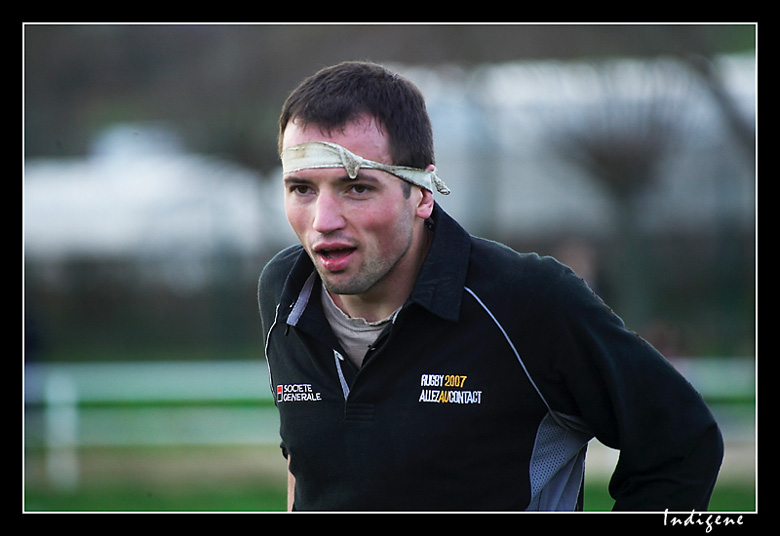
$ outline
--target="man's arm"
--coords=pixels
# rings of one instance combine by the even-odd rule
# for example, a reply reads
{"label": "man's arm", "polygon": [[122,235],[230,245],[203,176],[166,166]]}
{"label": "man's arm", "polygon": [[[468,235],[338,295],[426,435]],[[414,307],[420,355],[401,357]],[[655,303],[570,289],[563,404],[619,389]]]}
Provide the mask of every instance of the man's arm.
{"label": "man's arm", "polygon": [[295,478],[292,474],[289,469],[290,458],[288,454],[288,468],[287,475],[288,473],[287,486],[287,511],[291,513],[293,506],[294,502],[294,498]]}
{"label": "man's arm", "polygon": [[603,444],[620,450],[620,457],[610,483],[610,492],[615,500],[615,510],[706,510],[723,456],[723,440],[716,422],[701,397],[687,381],[661,354],[624,324],[576,275],[564,269],[560,277],[543,280],[549,290],[546,303],[539,302],[539,318],[548,329],[541,329],[532,352],[546,357],[535,361],[545,365],[537,375],[540,387],[553,407],[565,414],[579,417]]}

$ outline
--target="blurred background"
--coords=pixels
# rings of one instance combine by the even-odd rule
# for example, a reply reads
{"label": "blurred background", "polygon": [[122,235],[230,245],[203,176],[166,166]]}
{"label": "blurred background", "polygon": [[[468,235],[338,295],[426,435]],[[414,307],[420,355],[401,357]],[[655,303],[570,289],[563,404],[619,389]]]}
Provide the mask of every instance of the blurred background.
{"label": "blurred background", "polygon": [[[389,25],[29,24],[23,25],[23,510],[28,511],[271,511],[284,509],[285,466],[278,449],[277,421],[270,394],[256,306],[256,277],[272,254],[295,240],[283,215],[276,143],[278,113],[288,92],[306,75],[341,60],[367,59],[385,63],[414,80],[426,96],[434,127],[439,174],[454,192],[438,201],[472,233],[501,241],[516,249],[552,255],[573,267],[629,325],[662,351],[702,393],[724,429],[728,449],[712,507],[722,511],[753,511],[756,507],[756,130],[757,24],[610,25],[450,24]],[[605,485],[617,454],[593,442],[587,476],[586,510],[610,509]]]}

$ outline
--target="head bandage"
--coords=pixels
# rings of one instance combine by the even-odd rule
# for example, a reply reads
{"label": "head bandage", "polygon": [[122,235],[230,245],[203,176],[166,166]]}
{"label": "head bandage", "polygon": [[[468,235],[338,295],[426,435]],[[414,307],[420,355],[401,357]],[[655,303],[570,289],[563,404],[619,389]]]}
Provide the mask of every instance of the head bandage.
{"label": "head bandage", "polygon": [[435,190],[447,196],[451,192],[433,170],[427,170],[403,166],[389,165],[365,159],[336,144],[325,142],[309,142],[290,147],[281,154],[283,170],[285,174],[305,169],[328,168],[343,167],[351,179],[355,179],[361,168],[382,170],[404,180],[433,192]]}

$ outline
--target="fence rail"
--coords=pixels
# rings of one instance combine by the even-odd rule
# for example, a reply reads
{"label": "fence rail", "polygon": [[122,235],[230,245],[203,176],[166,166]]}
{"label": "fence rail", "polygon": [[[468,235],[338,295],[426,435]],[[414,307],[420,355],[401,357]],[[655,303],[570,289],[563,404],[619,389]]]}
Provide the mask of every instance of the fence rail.
{"label": "fence rail", "polygon": [[[24,373],[25,391],[25,446],[46,449],[50,479],[64,486],[71,485],[78,472],[78,448],[94,446],[194,445],[233,445],[274,443],[278,441],[278,416],[274,407],[265,360],[256,361],[26,364]],[[717,406],[716,416],[734,435],[752,434],[755,409],[749,402],[755,400],[755,361],[751,358],[692,358],[674,360],[673,364],[699,391],[712,407]]]}

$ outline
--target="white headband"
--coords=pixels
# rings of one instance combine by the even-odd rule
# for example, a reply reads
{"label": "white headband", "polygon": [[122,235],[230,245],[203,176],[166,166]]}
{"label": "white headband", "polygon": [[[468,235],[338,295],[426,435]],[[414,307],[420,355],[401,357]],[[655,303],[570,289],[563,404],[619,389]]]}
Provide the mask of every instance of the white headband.
{"label": "white headband", "polygon": [[290,147],[281,154],[283,172],[285,174],[305,169],[344,167],[350,179],[355,179],[360,168],[373,169],[384,171],[404,180],[433,192],[435,190],[447,196],[450,191],[441,179],[436,175],[435,171],[402,166],[389,165],[365,159],[336,144],[325,142],[310,142]]}

